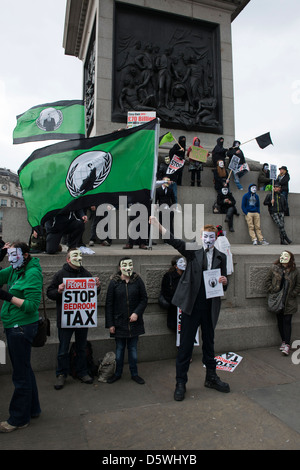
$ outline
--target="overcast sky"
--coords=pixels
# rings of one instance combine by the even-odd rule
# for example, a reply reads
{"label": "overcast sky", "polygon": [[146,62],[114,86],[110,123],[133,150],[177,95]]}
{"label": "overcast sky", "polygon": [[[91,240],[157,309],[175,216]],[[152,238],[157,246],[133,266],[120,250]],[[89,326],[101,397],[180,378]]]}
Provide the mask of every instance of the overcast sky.
{"label": "overcast sky", "polygon": [[[243,143],[269,131],[274,144],[261,151],[255,141],[243,146],[245,156],[260,161],[287,166],[291,175],[290,190],[294,192],[300,192],[299,162],[300,91],[300,0],[251,0],[249,4],[232,24],[235,110],[235,137]],[[36,105],[53,101],[82,98],[82,63],[76,58],[65,55],[62,45],[66,0],[16,0],[12,2],[1,0],[0,24],[1,54],[0,87],[0,166],[8,168],[15,172],[34,149],[44,147],[42,142],[12,145],[12,133],[16,123],[16,116]],[[45,145],[55,143],[48,140]]]}

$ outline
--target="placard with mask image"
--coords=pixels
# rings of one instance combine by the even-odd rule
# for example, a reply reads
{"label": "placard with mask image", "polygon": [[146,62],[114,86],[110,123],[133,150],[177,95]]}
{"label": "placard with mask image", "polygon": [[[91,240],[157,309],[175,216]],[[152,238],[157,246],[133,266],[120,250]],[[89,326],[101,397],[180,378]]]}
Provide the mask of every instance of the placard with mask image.
{"label": "placard with mask image", "polygon": [[[215,297],[219,297],[224,295],[223,284],[218,282],[221,275],[221,269],[212,269],[208,262],[208,269],[203,271],[203,276],[206,295],[207,299]],[[204,250],[210,252],[210,255],[207,252],[207,263],[208,261],[208,256],[210,256],[212,263],[212,250],[214,246],[216,240],[216,236],[215,232],[209,231],[203,231],[202,236],[202,245]]]}
{"label": "placard with mask image", "polygon": [[63,281],[65,285],[65,289],[62,296],[62,309],[61,328],[86,328],[97,327],[97,293],[96,278],[64,278]]}

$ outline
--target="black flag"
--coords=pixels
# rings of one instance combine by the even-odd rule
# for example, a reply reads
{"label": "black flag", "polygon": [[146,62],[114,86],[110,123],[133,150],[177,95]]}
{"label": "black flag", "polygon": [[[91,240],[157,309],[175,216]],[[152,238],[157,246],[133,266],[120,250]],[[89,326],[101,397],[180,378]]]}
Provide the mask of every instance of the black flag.
{"label": "black flag", "polygon": [[261,149],[263,149],[267,147],[267,146],[271,144],[273,145],[273,143],[270,136],[270,134],[269,132],[267,133],[257,137],[256,138],[257,143]]}

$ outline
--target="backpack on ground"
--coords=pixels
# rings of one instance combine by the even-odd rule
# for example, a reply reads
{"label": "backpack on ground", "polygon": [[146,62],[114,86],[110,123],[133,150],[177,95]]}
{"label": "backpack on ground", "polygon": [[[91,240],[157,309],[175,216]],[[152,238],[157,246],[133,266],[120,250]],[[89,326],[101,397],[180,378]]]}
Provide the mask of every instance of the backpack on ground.
{"label": "backpack on ground", "polygon": [[[86,346],[86,350],[87,370],[88,374],[92,377],[96,376],[98,371],[97,372],[97,367],[93,359],[93,352],[91,343],[87,340]],[[78,378],[76,370],[77,358],[76,346],[75,343],[72,343],[69,353],[70,367],[70,374],[74,379]]]}

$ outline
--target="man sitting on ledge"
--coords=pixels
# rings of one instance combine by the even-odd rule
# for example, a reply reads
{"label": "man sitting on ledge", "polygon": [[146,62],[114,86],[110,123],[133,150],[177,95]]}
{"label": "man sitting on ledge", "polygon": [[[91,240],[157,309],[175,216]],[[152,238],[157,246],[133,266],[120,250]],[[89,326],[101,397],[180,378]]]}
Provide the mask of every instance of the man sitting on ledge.
{"label": "man sitting on ledge", "polygon": [[202,338],[203,363],[206,367],[206,373],[205,386],[225,393],[230,391],[229,385],[221,381],[216,372],[216,364],[214,348],[214,331],[219,315],[221,303],[221,297],[206,298],[205,285],[203,275],[204,270],[220,269],[221,275],[217,281],[223,285],[223,289],[227,290],[226,263],[226,256],[214,247],[217,229],[212,225],[205,225],[202,230],[202,248],[188,249],[187,243],[182,240],[177,239],[160,224],[156,217],[150,216],[149,223],[157,227],[167,242],[180,252],[187,260],[186,269],[180,279],[175,293],[171,302],[182,310],[180,340],[180,344],[176,361],[176,386],[173,398],[177,401],[183,401],[186,391],[187,375],[193,350],[197,329],[201,324]]}

